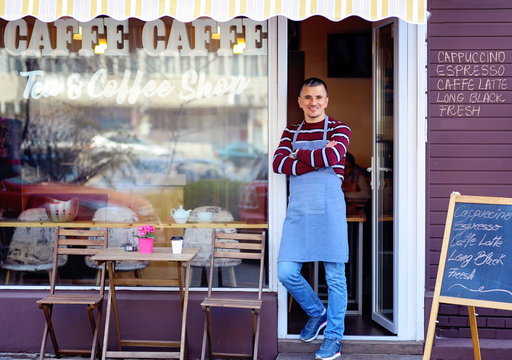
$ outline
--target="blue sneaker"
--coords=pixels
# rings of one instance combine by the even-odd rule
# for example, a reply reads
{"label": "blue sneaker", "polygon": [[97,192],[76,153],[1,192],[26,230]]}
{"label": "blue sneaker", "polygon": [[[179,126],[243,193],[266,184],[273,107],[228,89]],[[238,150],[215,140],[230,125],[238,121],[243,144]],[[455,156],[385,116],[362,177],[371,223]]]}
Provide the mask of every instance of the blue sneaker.
{"label": "blue sneaker", "polygon": [[324,311],[324,314],[317,317],[311,317],[306,324],[302,330],[300,334],[300,339],[305,342],[310,342],[314,340],[318,335],[321,330],[326,326],[327,320],[327,311]]}
{"label": "blue sneaker", "polygon": [[320,348],[316,354],[314,359],[327,360],[331,360],[336,359],[341,357],[341,341],[325,338]]}

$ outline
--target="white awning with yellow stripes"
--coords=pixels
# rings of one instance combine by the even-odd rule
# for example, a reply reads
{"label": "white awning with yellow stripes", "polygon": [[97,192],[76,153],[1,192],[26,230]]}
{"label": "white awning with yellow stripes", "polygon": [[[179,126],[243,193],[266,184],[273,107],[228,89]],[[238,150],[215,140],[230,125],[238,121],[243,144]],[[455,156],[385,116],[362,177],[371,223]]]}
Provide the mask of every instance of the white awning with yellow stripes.
{"label": "white awning with yellow stripes", "polygon": [[115,19],[120,20],[132,17],[147,21],[153,20],[165,16],[169,16],[183,22],[189,22],[199,17],[206,16],[222,22],[237,16],[244,16],[257,20],[263,20],[275,16],[281,15],[293,20],[302,20],[315,15],[320,15],[334,21],[338,21],[350,16],[355,15],[371,21],[375,21],[390,17],[398,17],[411,23],[426,23],[426,0],[0,0],[0,18],[8,20],[14,20],[27,16],[33,16],[45,22],[50,22],[64,16],[69,16],[83,22],[88,21],[100,15],[107,15]]}

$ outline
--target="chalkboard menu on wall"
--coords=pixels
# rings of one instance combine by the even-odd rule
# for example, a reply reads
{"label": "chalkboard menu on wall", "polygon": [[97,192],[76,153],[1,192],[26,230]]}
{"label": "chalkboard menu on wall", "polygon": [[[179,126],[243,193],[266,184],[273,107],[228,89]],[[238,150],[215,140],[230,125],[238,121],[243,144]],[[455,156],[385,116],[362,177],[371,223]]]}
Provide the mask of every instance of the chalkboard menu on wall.
{"label": "chalkboard menu on wall", "polygon": [[512,303],[512,205],[504,204],[512,200],[496,201],[496,198],[483,198],[467,199],[471,201],[493,201],[498,203],[464,202],[455,201],[445,256],[445,264],[440,295],[450,297],[500,302]]}
{"label": "chalkboard menu on wall", "polygon": [[424,352],[423,359],[430,359],[439,307],[440,303],[467,305],[471,329],[475,359],[480,359],[480,352],[475,307],[482,307],[512,310],[512,198],[487,197],[479,196],[463,196],[458,193],[452,193],[450,199],[434,295],[432,305]]}
{"label": "chalkboard menu on wall", "polygon": [[452,193],[448,210],[434,297],[434,301],[457,304],[507,309],[512,309],[512,198],[487,197],[479,196],[463,196],[458,193]]}

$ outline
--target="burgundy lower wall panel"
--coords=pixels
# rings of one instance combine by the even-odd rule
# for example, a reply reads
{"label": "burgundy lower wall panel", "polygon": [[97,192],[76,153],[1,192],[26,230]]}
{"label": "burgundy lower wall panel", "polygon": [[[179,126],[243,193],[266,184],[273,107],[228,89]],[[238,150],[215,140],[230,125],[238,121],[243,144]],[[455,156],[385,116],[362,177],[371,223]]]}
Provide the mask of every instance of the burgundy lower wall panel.
{"label": "burgundy lower wall panel", "polygon": [[[179,295],[175,292],[157,291],[127,291],[117,290],[122,337],[131,339],[178,340],[180,336]],[[20,352],[35,353],[39,351],[44,324],[43,312],[37,307],[36,300],[45,295],[46,291],[4,290],[0,294],[0,323],[3,329],[0,337],[0,352]],[[229,352],[250,351],[251,341],[251,320],[250,311],[222,309],[211,314],[214,330],[213,345],[217,351]],[[54,322],[60,347],[79,347],[88,348],[90,344],[90,329],[85,308],[62,306],[54,309]],[[264,293],[263,300],[259,353],[262,359],[275,359],[277,355],[277,293]],[[205,292],[190,292],[187,328],[190,359],[200,358],[204,316],[200,303],[205,296]],[[115,327],[112,320],[110,328],[109,348],[114,349],[116,345]],[[53,353],[52,342],[48,339],[47,352]],[[102,344],[104,324],[102,324],[101,335]],[[106,313],[106,301],[103,312]]]}

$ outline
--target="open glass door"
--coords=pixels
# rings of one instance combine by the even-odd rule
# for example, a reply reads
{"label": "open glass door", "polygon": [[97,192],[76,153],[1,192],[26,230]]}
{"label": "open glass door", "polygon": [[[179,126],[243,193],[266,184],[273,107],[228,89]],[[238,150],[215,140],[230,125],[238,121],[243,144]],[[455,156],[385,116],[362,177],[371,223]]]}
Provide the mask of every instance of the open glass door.
{"label": "open glass door", "polygon": [[394,21],[386,21],[373,24],[373,35],[374,73],[373,79],[374,105],[374,127],[372,173],[373,209],[372,217],[373,225],[372,241],[373,247],[373,278],[372,319],[390,331],[396,334],[396,312],[395,305],[396,275],[394,269],[395,258],[394,231],[394,175],[394,121],[395,113],[394,109],[395,97],[395,38],[394,34],[396,26]]}

